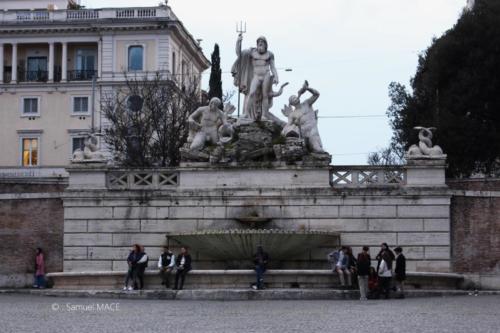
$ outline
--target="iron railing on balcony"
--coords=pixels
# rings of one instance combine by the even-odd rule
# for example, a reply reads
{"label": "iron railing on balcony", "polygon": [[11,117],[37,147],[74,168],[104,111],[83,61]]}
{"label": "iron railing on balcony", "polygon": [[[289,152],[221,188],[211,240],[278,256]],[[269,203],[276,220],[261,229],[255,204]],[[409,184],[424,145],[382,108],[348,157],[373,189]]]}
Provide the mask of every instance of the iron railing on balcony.
{"label": "iron railing on balcony", "polygon": [[68,80],[71,81],[88,81],[92,80],[94,76],[97,76],[97,71],[95,70],[71,70],[73,71],[68,71]]}
{"label": "iron railing on balcony", "polygon": [[44,82],[48,81],[48,71],[44,70],[28,71],[19,70],[21,71],[18,71],[18,78],[19,82]]}
{"label": "iron railing on balcony", "polygon": [[4,83],[10,83],[12,78],[12,72],[10,71],[4,71],[3,82]]}
{"label": "iron railing on balcony", "polygon": [[398,187],[406,184],[406,169],[402,166],[332,166],[330,169],[330,184],[334,187],[350,187],[354,188],[359,187],[368,187],[387,186]]}

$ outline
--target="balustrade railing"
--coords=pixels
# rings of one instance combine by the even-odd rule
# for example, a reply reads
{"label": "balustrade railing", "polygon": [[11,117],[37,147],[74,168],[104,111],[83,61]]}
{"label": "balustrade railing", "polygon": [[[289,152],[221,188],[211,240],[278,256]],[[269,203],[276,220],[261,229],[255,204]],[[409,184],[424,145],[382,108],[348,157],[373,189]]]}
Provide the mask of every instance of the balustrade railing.
{"label": "balustrade railing", "polygon": [[97,71],[95,70],[71,70],[73,71],[68,71],[68,80],[73,81],[87,81],[92,80],[94,76],[97,76]]}
{"label": "balustrade railing", "polygon": [[17,21],[42,21],[49,20],[50,16],[48,11],[20,11],[16,13],[16,17]]}
{"label": "balustrade railing", "polygon": [[79,20],[98,19],[99,17],[99,11],[97,10],[68,10],[66,13],[66,18],[69,20]]}
{"label": "balustrade railing", "polygon": [[155,190],[174,188],[179,185],[179,172],[176,170],[140,170],[136,171],[126,170],[117,170],[107,172],[107,188],[110,189],[131,190],[146,189],[157,189]]}
{"label": "balustrade railing", "polygon": [[330,184],[334,187],[353,187],[351,188],[362,187],[392,186],[395,187],[406,185],[406,169],[402,166],[332,166],[330,170]]}
{"label": "balustrade railing", "polygon": [[32,22],[55,21],[78,21],[104,19],[131,19],[154,18],[169,18],[171,14],[167,7],[139,7],[135,8],[116,8],[94,9],[66,10],[37,10],[33,11],[21,10],[12,10],[0,11],[0,23],[17,23]]}

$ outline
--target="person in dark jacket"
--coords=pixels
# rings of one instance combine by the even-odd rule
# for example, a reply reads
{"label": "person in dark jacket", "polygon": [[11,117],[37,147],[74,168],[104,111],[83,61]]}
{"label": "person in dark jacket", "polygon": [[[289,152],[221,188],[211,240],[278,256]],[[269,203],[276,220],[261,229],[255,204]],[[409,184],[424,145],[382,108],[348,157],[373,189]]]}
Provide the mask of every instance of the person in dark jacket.
{"label": "person in dark jacket", "polygon": [[136,269],[136,278],[134,284],[134,289],[138,289],[142,290],[144,287],[144,277],[145,271],[148,265],[149,258],[145,252],[144,246],[140,245],[140,252],[138,256],[137,264]]}
{"label": "person in dark jacket", "polygon": [[378,275],[374,267],[372,266],[371,266],[369,271],[368,284],[368,293],[367,298],[372,299],[378,298],[379,294],[379,284]]}
{"label": "person in dark jacket", "polygon": [[[192,260],[187,248],[184,245],[181,249],[181,253],[177,256],[176,261],[177,270],[175,278],[175,285],[173,290],[182,290],[185,280],[187,273],[192,269],[191,262]],[[179,283],[179,277],[180,279],[180,286]]]}
{"label": "person in dark jacket", "polygon": [[404,282],[406,279],[406,259],[402,252],[403,252],[402,248],[398,247],[394,249],[394,250],[396,254],[395,277],[397,292],[398,293],[397,297],[400,298],[404,298]]}
{"label": "person in dark jacket", "polygon": [[392,261],[395,259],[395,255],[394,254],[389,247],[387,243],[382,243],[381,246],[381,248],[378,254],[377,253],[376,260],[378,261],[377,266],[377,272],[378,272],[380,264],[382,260],[384,253],[386,253],[387,252],[389,256],[386,259],[390,261],[390,263],[386,263],[392,265]]}
{"label": "person in dark jacket", "polygon": [[265,272],[267,269],[267,265],[269,260],[269,256],[265,251],[264,253],[263,247],[259,245],[253,259],[255,265],[256,277],[257,283],[251,287],[259,290],[264,289],[264,281],[263,276]]}
{"label": "person in dark jacket", "polygon": [[167,246],[166,247],[165,245],[164,250],[160,256],[158,261],[158,265],[160,276],[162,281],[161,284],[168,288],[170,287],[170,275],[173,270],[174,269],[176,264],[175,261],[175,255],[171,252]]}
{"label": "person in dark jacket", "polygon": [[358,254],[357,263],[357,269],[358,281],[360,292],[360,300],[367,300],[368,286],[368,278],[370,274],[370,270],[371,260],[369,253],[369,247],[364,246],[361,253]]}
{"label": "person in dark jacket", "polygon": [[129,286],[129,282],[132,282],[132,285],[136,284],[135,283],[136,274],[137,262],[139,259],[140,250],[140,246],[138,244],[134,244],[127,258],[128,269],[123,290],[129,290],[129,291],[133,290],[133,286]]}

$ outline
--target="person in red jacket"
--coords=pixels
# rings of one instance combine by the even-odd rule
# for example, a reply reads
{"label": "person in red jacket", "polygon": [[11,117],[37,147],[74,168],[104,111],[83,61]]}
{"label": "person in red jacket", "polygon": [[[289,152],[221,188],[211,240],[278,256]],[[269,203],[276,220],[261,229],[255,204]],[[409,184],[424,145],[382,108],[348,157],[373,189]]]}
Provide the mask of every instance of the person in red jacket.
{"label": "person in red jacket", "polygon": [[35,265],[35,283],[33,287],[36,288],[45,288],[45,263],[43,251],[41,248],[37,248],[36,250]]}

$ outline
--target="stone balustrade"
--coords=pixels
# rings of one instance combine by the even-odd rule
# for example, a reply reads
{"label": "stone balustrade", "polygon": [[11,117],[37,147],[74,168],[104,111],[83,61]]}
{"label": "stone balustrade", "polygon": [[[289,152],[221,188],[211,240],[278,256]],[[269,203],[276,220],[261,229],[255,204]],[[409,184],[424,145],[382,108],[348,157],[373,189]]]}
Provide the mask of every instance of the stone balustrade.
{"label": "stone balustrade", "polygon": [[108,189],[135,190],[141,189],[150,190],[155,190],[166,189],[179,186],[179,173],[177,170],[165,169],[163,170],[114,170],[107,173],[107,185]]}
{"label": "stone balustrade", "polygon": [[31,10],[12,10],[0,12],[0,24],[7,24],[33,22],[72,21],[82,21],[104,19],[137,19],[160,18],[171,18],[171,10],[167,7],[139,7],[135,8],[115,8],[93,9],[71,10]]}
{"label": "stone balustrade", "polygon": [[332,166],[330,170],[330,184],[334,187],[355,187],[388,186],[393,186],[397,187],[406,185],[406,169],[402,166]]}

